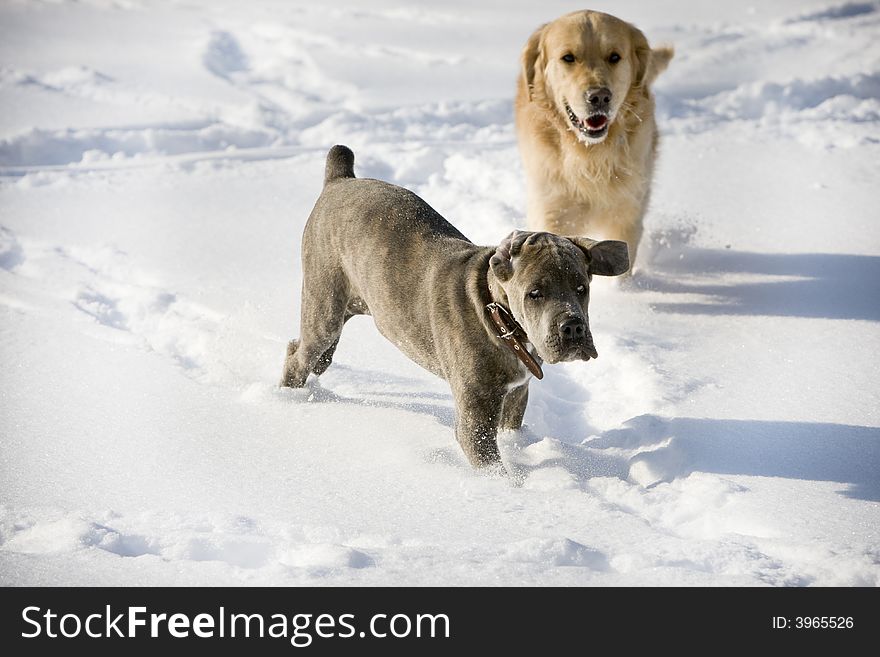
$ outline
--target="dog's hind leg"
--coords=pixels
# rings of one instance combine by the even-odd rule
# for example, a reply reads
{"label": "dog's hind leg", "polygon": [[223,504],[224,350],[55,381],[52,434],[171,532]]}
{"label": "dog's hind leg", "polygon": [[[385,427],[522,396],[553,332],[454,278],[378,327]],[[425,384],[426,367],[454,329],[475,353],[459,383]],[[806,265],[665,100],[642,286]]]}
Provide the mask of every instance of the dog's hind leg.
{"label": "dog's hind leg", "polygon": [[[299,348],[299,340],[292,340],[288,345],[283,376],[282,377],[281,386],[292,387],[299,387],[286,381],[295,381],[293,374],[295,370],[295,357],[296,353]],[[317,377],[325,372],[332,362],[333,356],[339,341],[338,337],[333,343],[318,359],[316,364],[311,370]]]}
{"label": "dog's hind leg", "polygon": [[[333,343],[321,356],[312,371],[317,377],[325,372],[332,362],[332,359],[340,339],[338,337]],[[360,298],[355,298],[348,303],[343,320],[343,325],[352,317],[356,315],[366,314],[370,314],[366,305]]]}
{"label": "dog's hind leg", "polygon": [[318,376],[322,375],[332,363],[332,359],[339,341],[338,337],[333,343],[319,358],[316,364],[312,369],[312,373]]}
{"label": "dog's hind leg", "polygon": [[337,276],[338,280],[321,280],[320,276],[313,280],[304,272],[301,317],[301,333],[300,338],[289,343],[280,386],[298,388],[304,386],[309,373],[322,374],[330,364],[344,324],[352,315],[345,311],[349,302],[346,286],[342,276]]}

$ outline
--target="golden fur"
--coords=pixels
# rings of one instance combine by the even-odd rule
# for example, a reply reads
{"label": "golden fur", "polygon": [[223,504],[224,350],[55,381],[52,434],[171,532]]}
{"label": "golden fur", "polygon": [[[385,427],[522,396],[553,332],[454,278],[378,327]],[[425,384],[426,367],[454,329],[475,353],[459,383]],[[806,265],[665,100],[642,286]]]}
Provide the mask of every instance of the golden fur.
{"label": "golden fur", "polygon": [[[529,229],[565,234],[626,240],[630,250],[630,262],[634,262],[648,200],[657,146],[654,103],[649,87],[673,56],[672,48],[651,49],[644,35],[630,24],[604,13],[578,10],[537,29],[524,47],[515,105],[517,135],[527,181]],[[592,110],[585,92],[598,87],[611,90],[605,135],[595,139],[587,130],[586,118]],[[569,109],[581,123],[582,129],[577,129]]]}

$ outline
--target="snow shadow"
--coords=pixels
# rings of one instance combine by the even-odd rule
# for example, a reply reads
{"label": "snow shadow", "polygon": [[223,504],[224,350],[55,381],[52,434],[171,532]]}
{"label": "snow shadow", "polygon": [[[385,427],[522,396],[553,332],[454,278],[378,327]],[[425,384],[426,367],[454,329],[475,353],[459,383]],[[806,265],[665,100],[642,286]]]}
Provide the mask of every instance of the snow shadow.
{"label": "snow shadow", "polygon": [[586,444],[593,450],[618,452],[622,449],[642,449],[630,461],[630,478],[646,486],[686,476],[695,471],[734,475],[741,475],[838,482],[848,486],[839,493],[847,497],[880,502],[880,428],[827,423],[672,418],[644,415],[628,421],[622,428],[608,431]]}
{"label": "snow shadow", "polygon": [[877,2],[848,2],[841,5],[836,5],[797,17],[786,21],[786,23],[792,23],[835,20],[841,20],[873,13],[877,12],[880,7]]}
{"label": "snow shadow", "polygon": [[[689,314],[793,316],[797,317],[880,321],[880,257],[842,254],[772,254],[706,249],[685,249],[679,258],[677,254],[660,254],[652,264],[652,271],[638,275],[633,288],[679,294],[695,294],[713,297],[713,301],[663,302],[653,305],[658,312]],[[732,275],[745,276],[764,279],[724,284],[723,279]],[[718,283],[710,281],[714,277],[718,278]]]}
{"label": "snow shadow", "polygon": [[[359,396],[352,396],[339,393],[323,386],[318,378],[310,377],[306,386],[309,396],[309,401],[321,403],[335,403],[396,410],[402,410],[432,417],[443,426],[450,428],[454,428],[454,412],[451,407],[417,400],[424,399],[436,399],[440,401],[449,397],[428,392],[424,393],[420,392],[407,393],[394,391],[373,391],[367,390],[357,392]],[[397,401],[388,397],[402,399]]]}

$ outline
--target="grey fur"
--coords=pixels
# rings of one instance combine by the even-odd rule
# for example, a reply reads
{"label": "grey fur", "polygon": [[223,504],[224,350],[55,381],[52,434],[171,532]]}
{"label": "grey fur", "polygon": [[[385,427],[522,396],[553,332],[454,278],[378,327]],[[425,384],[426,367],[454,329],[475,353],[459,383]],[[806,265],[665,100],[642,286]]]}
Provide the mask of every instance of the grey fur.
{"label": "grey fur", "polygon": [[[310,372],[320,376],[330,364],[345,322],[356,314],[371,314],[379,331],[412,360],[450,383],[456,410],[455,435],[464,452],[474,467],[501,466],[496,439],[497,428],[520,429],[528,397],[528,371],[498,337],[484,307],[493,299],[507,305],[528,334],[534,357],[549,362],[597,357],[586,318],[591,274],[618,275],[629,268],[625,243],[561,237],[552,234],[513,231],[498,247],[477,247],[414,193],[382,181],[353,177],[353,153],[345,146],[334,146],[328,154],[324,188],[306,224],[302,242],[303,281],[301,311],[301,338],[289,344],[280,386],[303,387]],[[583,335],[574,340],[561,335],[560,321],[583,320]],[[544,296],[536,300],[528,294],[538,288]],[[586,293],[578,293],[577,286],[586,285]]]}

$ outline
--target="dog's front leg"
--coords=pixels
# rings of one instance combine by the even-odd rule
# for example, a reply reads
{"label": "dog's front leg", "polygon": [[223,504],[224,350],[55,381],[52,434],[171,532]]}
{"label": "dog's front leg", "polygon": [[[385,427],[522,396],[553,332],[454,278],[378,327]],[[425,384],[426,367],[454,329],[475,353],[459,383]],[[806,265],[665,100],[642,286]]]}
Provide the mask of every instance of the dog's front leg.
{"label": "dog's front leg", "polygon": [[630,207],[628,211],[623,213],[623,220],[619,229],[612,237],[626,242],[628,247],[629,260],[631,267],[628,274],[632,274],[632,268],[636,260],[637,254],[643,231],[643,225],[642,225],[644,209],[641,207]]}
{"label": "dog's front leg", "polygon": [[647,203],[647,195],[644,200],[640,202],[634,200],[617,205],[612,213],[597,215],[595,219],[595,225],[598,231],[605,235],[607,239],[621,240],[627,243],[629,260],[631,267],[628,274],[632,274],[632,267],[636,261],[638,249],[643,233],[643,217]]}
{"label": "dog's front leg", "polygon": [[504,398],[503,394],[481,393],[474,394],[473,390],[455,390],[454,394],[456,406],[456,423],[455,428],[456,438],[471,464],[476,468],[499,466],[503,472],[496,436]]}
{"label": "dog's front leg", "polygon": [[529,382],[509,391],[504,398],[501,416],[498,425],[501,430],[518,430],[521,428],[528,400]]}

